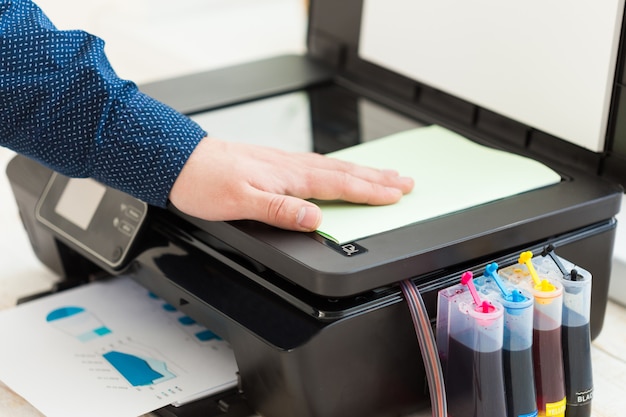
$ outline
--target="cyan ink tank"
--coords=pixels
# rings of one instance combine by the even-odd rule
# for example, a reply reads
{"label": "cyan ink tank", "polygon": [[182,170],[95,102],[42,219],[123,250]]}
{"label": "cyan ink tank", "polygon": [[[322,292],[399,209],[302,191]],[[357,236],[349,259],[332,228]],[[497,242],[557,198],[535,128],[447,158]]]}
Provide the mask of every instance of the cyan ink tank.
{"label": "cyan ink tank", "polygon": [[[503,325],[503,306],[496,302],[482,301],[465,285],[457,285],[440,291],[438,302],[437,335],[438,349],[442,363],[447,394],[449,417],[500,417],[507,416],[502,361]],[[473,285],[469,274],[469,284]]]}
{"label": "cyan ink tank", "polygon": [[532,345],[533,341],[533,318],[534,302],[533,297],[529,293],[511,285],[500,277],[498,271],[498,264],[494,262],[486,266],[484,276],[475,281],[479,292],[489,299],[498,301],[504,306],[503,365],[507,408],[509,417],[536,417],[538,414],[533,367]]}
{"label": "cyan ink tank", "polygon": [[499,275],[515,286],[527,291],[533,296],[533,340],[532,347],[538,414],[540,416],[565,417],[566,397],[564,378],[563,355],[561,337],[561,331],[563,304],[563,285],[560,279],[550,274],[539,275],[532,264],[532,252],[525,252],[520,255],[519,263],[499,270]]}
{"label": "cyan ink tank", "polygon": [[565,385],[567,397],[566,417],[590,417],[593,392],[593,383],[591,357],[590,321],[592,276],[589,272],[554,254],[553,249],[549,247],[543,252],[541,257],[534,257],[533,262],[539,274],[556,277],[561,280],[563,287],[562,337]]}

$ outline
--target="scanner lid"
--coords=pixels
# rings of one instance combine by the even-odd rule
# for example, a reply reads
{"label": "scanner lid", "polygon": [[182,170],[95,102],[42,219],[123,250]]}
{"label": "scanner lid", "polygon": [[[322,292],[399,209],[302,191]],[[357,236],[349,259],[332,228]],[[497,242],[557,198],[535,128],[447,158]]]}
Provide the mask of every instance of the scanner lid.
{"label": "scanner lid", "polygon": [[470,4],[461,0],[430,2],[366,0],[315,0],[311,2],[308,38],[308,54],[336,68],[346,80],[377,91],[482,135],[489,135],[562,163],[584,167],[589,172],[607,177],[622,184],[626,184],[626,105],[623,26],[624,0],[612,0],[597,4],[581,1],[558,0],[547,4],[539,0],[515,4],[505,4],[496,0]]}

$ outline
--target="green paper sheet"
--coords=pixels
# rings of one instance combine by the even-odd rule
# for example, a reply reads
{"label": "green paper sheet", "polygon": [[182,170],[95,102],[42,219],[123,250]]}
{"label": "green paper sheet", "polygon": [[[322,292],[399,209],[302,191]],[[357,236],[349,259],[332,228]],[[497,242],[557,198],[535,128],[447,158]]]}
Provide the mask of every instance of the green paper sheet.
{"label": "green paper sheet", "polygon": [[353,241],[418,222],[469,208],[560,182],[561,178],[556,172],[539,162],[529,158],[483,146],[440,126],[435,125],[406,131],[329,154],[332,157],[380,169],[396,169],[401,175],[412,177],[416,182],[412,192],[404,196],[399,203],[386,206],[371,206],[337,202],[317,202],[322,208],[323,220],[318,232],[340,244]]}

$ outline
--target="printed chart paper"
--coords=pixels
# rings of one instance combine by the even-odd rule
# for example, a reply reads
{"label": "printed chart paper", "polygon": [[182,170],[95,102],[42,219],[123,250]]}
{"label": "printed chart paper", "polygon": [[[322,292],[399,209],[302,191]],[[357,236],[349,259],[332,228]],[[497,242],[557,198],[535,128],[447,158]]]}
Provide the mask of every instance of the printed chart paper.
{"label": "printed chart paper", "polygon": [[3,336],[0,346],[0,379],[48,417],[86,416],[95,417],[133,417],[148,413],[169,404],[181,402],[202,394],[207,395],[235,386],[237,369],[232,350],[227,342],[142,287],[127,276],[86,285],[37,300],[0,312],[0,332]]}

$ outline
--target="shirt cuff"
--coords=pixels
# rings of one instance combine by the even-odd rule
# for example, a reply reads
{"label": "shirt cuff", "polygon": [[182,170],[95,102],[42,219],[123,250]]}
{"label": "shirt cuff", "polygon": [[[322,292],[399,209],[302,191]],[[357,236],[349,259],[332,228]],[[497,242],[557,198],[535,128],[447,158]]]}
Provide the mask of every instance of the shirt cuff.
{"label": "shirt cuff", "polygon": [[197,145],[206,134],[201,127],[187,117],[138,91],[132,97],[114,104],[104,125],[99,140],[95,145],[91,163],[92,170],[91,175],[94,179],[121,190],[149,204],[165,208],[172,187],[182,168]]}

